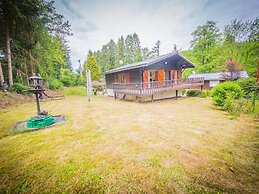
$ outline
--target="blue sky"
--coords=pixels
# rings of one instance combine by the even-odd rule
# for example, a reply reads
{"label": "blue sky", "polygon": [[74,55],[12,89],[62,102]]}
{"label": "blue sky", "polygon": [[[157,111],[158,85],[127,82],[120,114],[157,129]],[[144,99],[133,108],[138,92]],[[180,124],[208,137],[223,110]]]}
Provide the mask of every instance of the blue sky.
{"label": "blue sky", "polygon": [[70,49],[71,47],[71,60],[74,68],[78,68],[78,58],[83,62],[86,60],[88,49],[95,50],[101,49],[102,45],[108,43],[111,38],[116,41],[119,36],[124,35],[124,37],[129,34],[136,32],[139,36],[141,41],[141,46],[152,48],[157,40],[161,40],[161,48],[160,53],[163,54],[173,51],[173,43],[184,50],[190,48],[190,42],[192,38],[191,33],[195,30],[197,26],[205,24],[207,20],[212,20],[217,22],[217,24],[221,29],[235,19],[252,20],[259,16],[259,0],[168,0],[102,0],[56,0],[54,5],[59,13],[63,14],[70,23],[74,35],[68,38]]}

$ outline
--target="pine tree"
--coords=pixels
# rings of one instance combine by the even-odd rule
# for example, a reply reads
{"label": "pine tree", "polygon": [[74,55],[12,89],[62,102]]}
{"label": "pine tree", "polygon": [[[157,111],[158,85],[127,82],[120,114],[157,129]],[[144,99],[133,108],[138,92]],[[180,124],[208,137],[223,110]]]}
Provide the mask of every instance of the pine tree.
{"label": "pine tree", "polygon": [[151,53],[153,57],[161,55],[160,54],[160,47],[161,43],[159,39],[155,44],[155,45],[152,49]]}
{"label": "pine tree", "polygon": [[92,51],[90,50],[89,49],[87,59],[84,64],[84,78],[86,78],[86,74],[85,73],[88,68],[91,72],[91,77],[92,81],[100,81],[101,76],[100,75],[100,70],[98,64],[97,64],[95,56],[94,56]]}
{"label": "pine tree", "polygon": [[117,44],[116,45],[116,67],[119,67],[123,65],[125,60],[125,43],[124,38],[122,35],[118,40]]}
{"label": "pine tree", "polygon": [[128,34],[125,40],[125,60],[126,64],[129,64],[134,62],[133,57],[134,56],[133,49],[133,36],[130,34],[129,36]]}
{"label": "pine tree", "polygon": [[133,59],[134,62],[138,62],[142,60],[141,48],[140,44],[140,40],[137,34],[135,32],[132,36],[132,43]]}

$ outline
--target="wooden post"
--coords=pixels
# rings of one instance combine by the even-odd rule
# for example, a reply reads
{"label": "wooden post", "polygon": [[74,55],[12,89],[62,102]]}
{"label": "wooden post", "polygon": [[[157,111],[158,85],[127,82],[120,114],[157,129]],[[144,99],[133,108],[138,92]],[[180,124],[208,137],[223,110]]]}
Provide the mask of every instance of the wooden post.
{"label": "wooden post", "polygon": [[176,90],[176,100],[178,97],[178,90]]}
{"label": "wooden post", "polygon": [[203,89],[203,85],[201,85],[201,92]]}
{"label": "wooden post", "polygon": [[116,101],[116,93],[114,93],[114,98]]}
{"label": "wooden post", "polygon": [[154,100],[153,95],[151,95],[151,100],[153,103]]}

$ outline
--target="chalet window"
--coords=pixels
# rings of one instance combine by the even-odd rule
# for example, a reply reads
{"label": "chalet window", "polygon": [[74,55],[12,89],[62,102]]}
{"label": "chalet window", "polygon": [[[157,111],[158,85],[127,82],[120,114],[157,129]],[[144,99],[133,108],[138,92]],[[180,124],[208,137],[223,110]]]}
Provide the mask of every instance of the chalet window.
{"label": "chalet window", "polygon": [[149,71],[149,82],[157,81],[158,73],[158,71]]}
{"label": "chalet window", "polygon": [[125,73],[120,73],[122,74],[118,74],[118,83],[126,83],[126,78]]}
{"label": "chalet window", "polygon": [[154,81],[158,81],[158,71],[149,71],[148,76],[148,87],[154,87],[157,83]]}

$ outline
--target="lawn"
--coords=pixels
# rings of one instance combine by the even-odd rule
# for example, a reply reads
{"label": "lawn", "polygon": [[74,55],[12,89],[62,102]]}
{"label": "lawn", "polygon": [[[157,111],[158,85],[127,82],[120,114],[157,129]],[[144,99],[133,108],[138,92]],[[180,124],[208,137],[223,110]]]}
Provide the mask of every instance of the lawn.
{"label": "lawn", "polygon": [[13,123],[33,116],[36,111],[35,103],[29,103],[18,106],[0,110],[0,193],[129,193],[224,193],[255,193],[259,190],[258,143],[258,122],[251,116],[244,115],[235,119],[231,118],[227,113],[213,107],[210,98],[182,98],[177,100],[173,99],[140,104],[133,102],[122,101],[101,97],[96,97],[89,104],[85,96],[67,96],[64,100],[52,101],[41,103],[42,108],[47,110],[54,115],[59,114],[65,115],[67,122],[61,125],[32,132],[11,136],[5,136]]}

